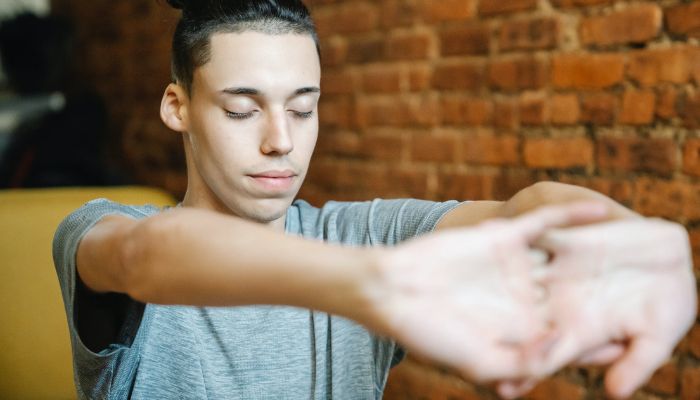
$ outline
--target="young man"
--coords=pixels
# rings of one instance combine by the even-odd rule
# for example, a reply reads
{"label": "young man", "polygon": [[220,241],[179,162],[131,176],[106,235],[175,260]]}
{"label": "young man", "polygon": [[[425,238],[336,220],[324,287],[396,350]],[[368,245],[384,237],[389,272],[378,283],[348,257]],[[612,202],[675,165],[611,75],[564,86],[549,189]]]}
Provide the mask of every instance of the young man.
{"label": "young man", "polygon": [[[438,203],[416,200],[378,200],[362,203],[329,203],[320,209],[294,199],[305,176],[318,131],[317,108],[321,88],[317,40],[311,19],[301,1],[168,0],[184,12],[173,39],[173,83],[166,89],[161,107],[163,123],[183,136],[188,167],[188,189],[181,206],[167,210],[121,205],[102,199],[91,202],[69,216],[59,227],[54,242],[54,255],[71,332],[78,395],[82,398],[317,398],[380,399],[390,369],[404,354],[390,338],[397,340],[404,348],[453,367],[469,378],[481,382],[498,381],[500,393],[510,397],[528,389],[538,379],[573,361],[613,363],[607,386],[614,396],[630,395],[664,360],[695,318],[695,292],[685,231],[675,224],[641,218],[596,193],[566,185],[538,184],[519,193],[507,202]],[[599,202],[545,208],[515,217],[542,204],[567,202],[592,199]],[[433,230],[474,224],[490,218],[501,218],[475,227],[448,230],[399,244]],[[563,230],[551,229],[603,220],[612,216],[623,220]],[[606,301],[635,298],[635,308],[616,308]],[[553,254],[552,263],[530,251],[536,245]],[[594,303],[588,296],[605,287]],[[609,311],[625,310],[629,317]]]}

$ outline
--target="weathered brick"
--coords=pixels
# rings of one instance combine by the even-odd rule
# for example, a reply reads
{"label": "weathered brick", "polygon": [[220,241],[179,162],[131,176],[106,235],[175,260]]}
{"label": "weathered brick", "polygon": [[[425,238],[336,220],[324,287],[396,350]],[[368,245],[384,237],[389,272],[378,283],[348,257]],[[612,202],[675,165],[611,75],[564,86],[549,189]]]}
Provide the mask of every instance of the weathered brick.
{"label": "weathered brick", "polygon": [[397,92],[401,89],[402,81],[402,72],[399,66],[392,65],[390,66],[373,66],[363,70],[361,76],[362,88],[364,92],[371,93],[388,93]]}
{"label": "weathered brick", "polygon": [[532,392],[525,396],[525,400],[547,400],[556,399],[579,400],[584,398],[586,392],[584,388],[574,383],[568,381],[562,377],[554,377],[545,380],[536,386],[532,391]]}
{"label": "weathered brick", "polygon": [[354,103],[346,96],[325,96],[319,103],[319,121],[321,127],[326,128],[349,128],[354,124],[355,114],[355,110]]}
{"label": "weathered brick", "polygon": [[623,97],[621,112],[619,118],[619,122],[623,124],[638,125],[644,125],[652,123],[655,115],[656,97],[654,92],[650,90],[627,90]]}
{"label": "weathered brick", "polygon": [[615,111],[617,107],[617,100],[614,95],[606,93],[592,93],[582,96],[581,103],[581,121],[584,122],[602,126],[607,126],[612,125],[615,120]]}
{"label": "weathered brick", "polygon": [[488,165],[516,165],[519,161],[519,138],[513,135],[505,135],[495,136],[491,134],[476,134],[464,135],[461,150],[462,157],[460,161],[471,164]]}
{"label": "weathered brick", "polygon": [[381,25],[386,28],[390,28],[400,26],[411,26],[417,22],[419,11],[415,0],[386,0],[381,2],[381,8],[380,15]]}
{"label": "weathered brick", "polygon": [[586,6],[605,4],[609,4],[616,0],[551,0],[552,4],[557,7],[564,8],[568,8]]}
{"label": "weathered brick", "polygon": [[491,16],[527,10],[531,10],[537,8],[537,0],[511,0],[507,1],[499,0],[480,0],[478,10],[480,15],[485,16]]}
{"label": "weathered brick", "polygon": [[683,121],[685,128],[694,129],[700,128],[700,90],[695,92],[687,92],[683,93],[682,97],[678,103],[679,114]]}
{"label": "weathered brick", "polygon": [[648,3],[629,7],[605,16],[584,18],[580,26],[580,37],[583,44],[601,46],[632,43],[643,43],[653,39],[660,33],[662,24],[662,10],[658,5]]}
{"label": "weathered brick", "polygon": [[500,130],[509,131],[516,130],[519,124],[518,111],[518,103],[514,100],[500,100],[495,102],[494,109],[494,126]]}
{"label": "weathered brick", "polygon": [[421,0],[421,13],[427,21],[432,22],[459,20],[466,20],[474,18],[476,14],[476,9],[475,0],[442,0],[438,2],[431,0]]}
{"label": "weathered brick", "polygon": [[554,56],[552,66],[552,79],[555,86],[561,88],[592,89],[610,87],[622,82],[624,77],[625,63],[624,55],[618,54],[565,54]]}
{"label": "weathered brick", "polygon": [[696,176],[700,176],[700,138],[690,138],[685,141],[683,148],[683,171],[684,173]]}
{"label": "weathered brick", "polygon": [[549,99],[550,121],[556,125],[568,125],[577,123],[579,120],[581,115],[581,111],[578,97],[574,94],[563,94],[559,95],[554,95]]}
{"label": "weathered brick", "polygon": [[502,24],[499,37],[499,49],[502,51],[519,50],[528,50],[551,49],[556,47],[559,41],[560,27],[558,19],[550,17],[524,20],[507,21]]}
{"label": "weathered brick", "polygon": [[660,83],[673,83],[678,84],[688,82],[695,67],[694,48],[684,46],[665,49],[644,50],[632,53],[629,61],[628,74],[631,79],[644,86],[654,86]]}
{"label": "weathered brick", "polygon": [[586,167],[592,164],[593,158],[593,144],[589,139],[581,137],[576,137],[572,138],[534,138],[525,140],[524,153],[524,161],[526,166],[536,168],[565,168]]}
{"label": "weathered brick", "polygon": [[358,150],[358,154],[363,157],[373,160],[386,161],[399,161],[402,156],[403,149],[407,144],[404,135],[394,134],[385,134],[381,135],[373,134],[366,134],[361,136]]}
{"label": "weathered brick", "polygon": [[411,159],[415,161],[450,162],[455,161],[456,157],[457,143],[457,139],[455,135],[414,135],[411,144]]}
{"label": "weathered brick", "polygon": [[433,87],[437,89],[452,90],[463,89],[470,90],[474,90],[479,88],[483,85],[484,67],[480,62],[455,62],[439,64],[435,68],[433,76]]}
{"label": "weathered brick", "polygon": [[687,367],[682,371],[681,380],[681,400],[695,400],[700,398],[700,367]]}
{"label": "weathered brick", "polygon": [[348,53],[348,47],[347,43],[344,39],[334,38],[329,39],[322,39],[320,44],[321,50],[321,59],[323,67],[333,67],[342,64],[346,60]]}
{"label": "weathered brick", "polygon": [[674,362],[668,362],[655,372],[646,386],[647,389],[653,392],[663,395],[676,395],[678,391],[678,382],[679,384],[678,369]]}
{"label": "weathered brick", "polygon": [[[685,338],[687,343],[687,349],[690,353],[696,357],[700,357],[700,326],[696,323],[691,329]],[[693,250],[695,251],[696,243],[693,243],[693,236],[691,233],[691,245],[693,246]]]}
{"label": "weathered brick", "polygon": [[502,59],[492,62],[488,68],[488,76],[490,85],[495,89],[506,90],[511,91],[529,89],[539,89],[544,87],[548,82],[549,68],[549,64],[545,61],[532,57],[517,57],[519,58]]}
{"label": "weathered brick", "polygon": [[690,188],[686,185],[680,182],[643,177],[639,177],[635,182],[635,197],[633,206],[635,210],[645,215],[652,216],[650,215],[677,220],[683,216],[689,198],[691,197]]}
{"label": "weathered brick", "polygon": [[348,70],[327,70],[322,74],[321,81],[321,86],[323,93],[328,95],[339,94],[348,94],[353,92],[357,84],[355,77],[355,74]]}
{"label": "weathered brick", "polygon": [[422,127],[433,126],[436,122],[438,118],[437,107],[437,103],[433,98],[422,96],[404,96],[398,100],[390,97],[364,98],[357,103],[357,123],[360,127],[383,126],[399,126],[403,127],[414,126]]}
{"label": "weathered brick", "polygon": [[455,95],[444,95],[440,101],[440,106],[441,124],[456,125],[464,124],[474,126],[484,125],[491,122],[493,114],[493,104],[489,100]]}
{"label": "weathered brick", "polygon": [[700,36],[700,3],[694,1],[688,4],[680,4],[665,10],[666,24],[670,32],[675,34],[696,37]]}
{"label": "weathered brick", "polygon": [[439,38],[441,45],[441,54],[446,56],[455,55],[484,54],[488,54],[490,47],[490,29],[488,25],[471,25],[467,26],[454,27],[444,30],[439,33]]}
{"label": "weathered brick", "polygon": [[438,175],[438,190],[437,197],[442,200],[454,199],[459,200],[484,200],[493,199],[494,181],[494,176],[489,174],[482,174],[459,172],[443,172]]}
{"label": "weathered brick", "polygon": [[678,93],[676,89],[672,87],[667,87],[659,90],[657,98],[656,109],[656,114],[658,118],[665,119],[669,119],[673,118],[677,116],[677,107]]}
{"label": "weathered brick", "polygon": [[357,134],[347,133],[334,133],[332,134],[319,135],[316,147],[316,152],[325,156],[340,157],[355,157],[359,154],[360,140]]}
{"label": "weathered brick", "polygon": [[658,138],[647,139],[636,137],[626,137],[622,138],[610,137],[603,137],[598,139],[598,155],[597,159],[599,167],[603,169],[611,169],[619,171],[647,171],[667,175],[671,175],[675,169],[677,157],[676,143],[672,139]]}
{"label": "weathered brick", "polygon": [[432,79],[432,70],[429,66],[421,65],[413,65],[410,67],[408,81],[409,90],[414,91],[426,90],[430,87]]}
{"label": "weathered brick", "polygon": [[366,32],[371,31],[377,28],[379,20],[379,11],[376,5],[366,2],[360,2],[358,1],[351,4],[340,4],[317,9],[313,16],[319,36],[327,36],[335,34]]}
{"label": "weathered brick", "polygon": [[522,125],[539,126],[546,124],[548,122],[549,112],[547,105],[546,97],[542,94],[538,93],[526,93],[520,96],[519,105],[519,109],[520,121]]}
{"label": "weathered brick", "polygon": [[352,63],[364,63],[373,62],[381,60],[384,55],[385,41],[383,38],[375,37],[370,37],[368,38],[362,38],[349,40],[347,44],[347,62]]}
{"label": "weathered brick", "polygon": [[433,43],[433,39],[431,34],[427,32],[413,32],[390,36],[387,42],[386,57],[391,60],[417,60],[426,59],[429,57]]}

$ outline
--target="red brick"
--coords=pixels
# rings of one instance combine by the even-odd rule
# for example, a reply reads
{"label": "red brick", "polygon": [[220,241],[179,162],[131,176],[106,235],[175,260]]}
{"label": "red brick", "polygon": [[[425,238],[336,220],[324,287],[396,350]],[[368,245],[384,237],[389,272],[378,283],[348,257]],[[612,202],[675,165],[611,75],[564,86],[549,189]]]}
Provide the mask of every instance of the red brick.
{"label": "red brick", "polygon": [[678,391],[678,385],[679,381],[678,376],[678,369],[674,363],[668,362],[655,372],[646,386],[647,389],[653,392],[663,395],[676,395]]}
{"label": "red brick", "polygon": [[429,66],[415,65],[411,65],[409,72],[409,81],[408,85],[410,90],[413,91],[425,90],[429,88],[431,84],[432,78],[432,70]]}
{"label": "red brick", "polygon": [[415,362],[410,357],[396,367],[392,369],[388,379],[384,395],[384,399],[388,400],[395,399],[411,399],[422,394],[430,394],[432,400],[442,399],[479,400],[482,398],[477,395],[472,386],[456,376],[444,373],[437,368]]}
{"label": "red brick", "polygon": [[384,56],[385,41],[383,38],[373,37],[368,38],[351,39],[347,45],[347,62],[352,63],[367,63],[381,60]]}
{"label": "red brick", "polygon": [[499,48],[502,51],[519,50],[530,50],[551,49],[556,47],[559,41],[560,26],[559,21],[555,18],[537,18],[537,19],[506,21],[502,24],[499,39]]}
{"label": "red brick", "polygon": [[598,164],[599,168],[633,172],[639,171],[654,172],[667,175],[671,175],[675,169],[677,157],[677,149],[675,141],[671,139],[657,138],[648,139],[636,137],[617,138],[613,137],[603,137],[598,139]]}
{"label": "red brick", "polygon": [[684,173],[696,176],[700,176],[700,138],[690,138],[686,140],[683,149],[683,171]]}
{"label": "red brick", "polygon": [[532,171],[524,170],[519,170],[515,171],[510,171],[501,173],[495,177],[493,191],[491,200],[495,200],[504,201],[509,199],[518,192],[523,189],[534,184],[538,181],[537,176]]}
{"label": "red brick", "polygon": [[593,145],[589,139],[580,137],[572,138],[535,138],[526,140],[524,148],[524,159],[525,163],[528,167],[539,168],[565,168],[586,167],[592,164],[593,157]]}
{"label": "red brick", "polygon": [[432,36],[427,32],[413,32],[392,36],[388,39],[387,44],[386,57],[391,60],[419,60],[428,58],[433,44]]}
{"label": "red brick", "polygon": [[493,114],[493,105],[489,100],[451,95],[446,95],[441,98],[440,104],[441,124],[456,125],[464,124],[474,126],[484,125],[491,122]]}
{"label": "red brick", "polygon": [[556,125],[568,125],[575,124],[580,120],[581,111],[579,101],[577,96],[573,94],[568,94],[564,95],[553,95],[549,101],[550,121]]}
{"label": "red brick", "polygon": [[432,22],[459,20],[466,20],[474,18],[476,14],[475,0],[443,0],[439,1],[429,0],[421,0],[421,13],[427,21]]}
{"label": "red brick", "polygon": [[681,400],[696,400],[700,398],[700,367],[687,367],[682,371],[681,384]]}
{"label": "red brick", "polygon": [[435,67],[433,78],[433,87],[437,89],[454,90],[462,89],[473,90],[480,88],[483,84],[484,70],[484,66],[479,62],[460,62],[444,63]]}
{"label": "red brick", "polygon": [[693,93],[684,93],[679,104],[679,113],[683,121],[684,126],[689,129],[695,129],[700,128],[700,91]]}
{"label": "red brick", "polygon": [[619,122],[623,124],[640,125],[650,124],[654,121],[656,100],[656,96],[654,92],[650,90],[627,90],[623,97],[621,112],[619,118]]}
{"label": "red brick", "polygon": [[397,66],[382,66],[376,67],[369,67],[363,71],[361,77],[363,91],[370,93],[378,93],[382,92],[387,93],[397,92],[401,89],[402,81],[402,70]]}
{"label": "red brick", "polygon": [[631,182],[626,180],[620,180],[608,178],[603,178],[561,175],[558,180],[563,183],[568,183],[589,188],[603,194],[628,207],[632,205],[633,193],[633,187]]}
{"label": "red brick", "polygon": [[543,94],[535,93],[525,93],[520,97],[519,112],[521,125],[540,126],[547,123],[549,115],[546,98]]}
{"label": "red brick", "polygon": [[335,133],[329,134],[319,135],[315,152],[317,157],[329,156],[338,157],[355,157],[359,154],[360,142],[358,135],[347,133]]}
{"label": "red brick", "polygon": [[624,78],[625,60],[624,55],[618,54],[566,54],[554,56],[552,70],[553,82],[556,87],[563,88],[591,89],[611,87],[622,82]]}
{"label": "red brick", "polygon": [[342,64],[346,60],[348,53],[348,46],[345,40],[337,38],[321,40],[321,59],[323,67],[333,67]]}
{"label": "red brick", "polygon": [[583,96],[581,102],[581,121],[584,122],[602,126],[607,126],[612,125],[615,119],[615,111],[617,107],[617,100],[614,95],[606,93],[592,93]]}
{"label": "red brick", "polygon": [[322,74],[321,81],[321,86],[323,93],[327,95],[340,94],[348,94],[352,93],[357,85],[355,75],[351,71],[345,70],[327,70]]}
{"label": "red brick", "polygon": [[518,105],[516,101],[510,100],[500,100],[495,102],[494,111],[494,126],[500,130],[511,131],[516,130],[519,124],[518,113]]}
{"label": "red brick", "polygon": [[691,193],[689,186],[680,182],[640,177],[635,182],[635,190],[634,209],[642,214],[650,216],[657,216],[677,220],[684,216]]}
{"label": "red brick", "polygon": [[673,83],[678,84],[688,82],[695,67],[694,48],[690,47],[675,47],[677,48],[647,50],[631,53],[630,58],[628,72],[629,77],[633,80],[644,86],[654,86],[660,83]]}
{"label": "red brick", "polygon": [[507,1],[499,0],[481,0],[478,9],[480,15],[486,16],[490,16],[534,9],[537,7],[537,0],[511,0]]}
{"label": "red brick", "polygon": [[487,134],[472,135],[464,136],[461,155],[461,161],[469,164],[490,165],[516,165],[519,161],[519,138],[512,135],[508,135],[496,136]]}
{"label": "red brick", "polygon": [[361,136],[358,151],[360,156],[374,160],[387,161],[399,161],[402,156],[403,149],[406,145],[406,141],[403,135],[396,134],[374,135],[375,134],[369,135],[366,134]]}
{"label": "red brick", "polygon": [[606,16],[583,18],[580,27],[580,38],[584,45],[606,46],[610,45],[634,43],[643,43],[656,37],[660,32],[662,24],[662,12],[659,6],[649,3],[640,5],[632,6]]}
{"label": "red brick", "polygon": [[438,117],[437,112],[437,102],[432,98],[425,96],[404,96],[397,100],[391,97],[371,98],[364,98],[357,103],[357,122],[360,127],[379,126],[423,127],[432,126],[436,123]]}
{"label": "red brick", "polygon": [[502,59],[493,62],[489,65],[488,72],[489,82],[492,88],[496,89],[512,91],[528,89],[536,89],[543,88],[548,82],[549,66],[546,62],[533,57],[521,57],[513,59]]}
{"label": "red brick", "polygon": [[553,5],[557,7],[564,8],[568,8],[586,6],[596,5],[603,4],[609,4],[616,0],[551,0]]}
{"label": "red brick", "polygon": [[493,199],[494,181],[494,176],[487,174],[482,174],[459,172],[441,172],[438,177],[438,193],[437,197],[442,200],[454,199],[461,200],[488,200]]}
{"label": "red brick", "polygon": [[688,4],[683,4],[672,7],[665,10],[666,16],[666,24],[670,32],[674,34],[696,37],[700,36],[700,3],[694,1]]}
{"label": "red brick", "polygon": [[354,115],[355,109],[353,104],[350,99],[344,96],[327,96],[322,98],[319,104],[319,122],[321,127],[326,128],[348,128],[352,126],[354,122]]}
{"label": "red brick", "polygon": [[319,36],[323,37],[335,34],[366,32],[374,30],[378,26],[379,18],[379,10],[375,5],[367,2],[353,1],[352,4],[340,4],[318,8],[313,15]]}
{"label": "red brick", "polygon": [[586,393],[584,388],[574,383],[568,381],[562,377],[554,377],[545,380],[536,386],[532,391],[532,392],[525,396],[525,400],[547,400],[556,399],[579,400],[583,399]]}
{"label": "red brick", "polygon": [[381,12],[380,10],[381,25],[386,28],[390,28],[400,26],[410,26],[415,24],[419,13],[416,2],[415,0],[386,0],[381,2]]}
{"label": "red brick", "polygon": [[[685,338],[687,342],[687,349],[692,355],[696,357],[700,357],[700,325],[695,324]],[[693,245],[693,251],[697,250],[697,238],[693,236],[697,236],[697,230],[694,235],[691,232],[691,245]],[[695,243],[693,243],[693,239],[695,239]]]}
{"label": "red brick", "polygon": [[441,45],[441,55],[453,55],[488,54],[490,47],[490,28],[486,25],[472,25],[470,26],[463,26],[451,28],[443,31],[439,33],[439,37]]}
{"label": "red brick", "polygon": [[673,118],[677,116],[677,104],[678,94],[676,89],[671,87],[667,87],[660,90],[657,97],[656,110],[656,114],[658,118],[665,119],[669,119]]}
{"label": "red brick", "polygon": [[[700,275],[700,229],[696,228],[691,228],[689,231],[689,236],[693,257],[694,271],[696,276]],[[697,334],[693,332],[697,330],[697,323],[691,331],[689,336],[688,334],[681,343],[680,348],[681,351],[686,352],[693,346],[696,350],[696,355],[698,343]]]}
{"label": "red brick", "polygon": [[414,135],[411,144],[411,159],[415,161],[449,162],[453,162],[456,158],[457,142],[457,138],[453,135],[443,135],[439,136],[433,135]]}

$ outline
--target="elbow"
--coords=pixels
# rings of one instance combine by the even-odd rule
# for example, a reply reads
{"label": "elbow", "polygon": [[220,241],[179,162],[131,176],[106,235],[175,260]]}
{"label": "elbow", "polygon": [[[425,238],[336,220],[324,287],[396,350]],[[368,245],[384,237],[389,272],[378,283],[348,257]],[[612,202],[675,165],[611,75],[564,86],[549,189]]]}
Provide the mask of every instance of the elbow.
{"label": "elbow", "polygon": [[124,234],[119,259],[121,275],[122,292],[126,294],[133,299],[144,303],[155,302],[155,296],[157,285],[157,277],[162,266],[163,262],[158,256],[158,245],[163,243],[165,230],[162,219],[157,217],[151,217],[140,221],[128,229]]}

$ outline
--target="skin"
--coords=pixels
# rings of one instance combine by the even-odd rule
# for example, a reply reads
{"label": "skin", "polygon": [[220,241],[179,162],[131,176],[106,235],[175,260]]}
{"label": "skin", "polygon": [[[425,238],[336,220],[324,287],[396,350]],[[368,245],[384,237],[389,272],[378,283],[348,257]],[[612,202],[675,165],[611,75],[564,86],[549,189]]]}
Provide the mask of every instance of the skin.
{"label": "skin", "polygon": [[[631,226],[642,218],[598,193],[568,185],[542,182],[525,189],[506,202],[467,202],[444,216],[434,233],[391,248],[351,249],[282,235],[285,213],[297,193],[306,174],[318,132],[317,105],[320,94],[320,66],[313,40],[308,35],[245,33],[215,34],[211,39],[211,60],[195,70],[191,95],[176,83],[165,88],[160,115],[167,126],[182,135],[187,158],[188,188],[182,206],[139,221],[121,216],[106,216],[85,235],[78,248],[77,269],[81,280],[95,293],[119,292],[146,303],[227,306],[255,304],[283,304],[311,308],[351,318],[380,334],[395,338],[410,351],[455,369],[475,382],[500,382],[499,392],[508,398],[520,394],[544,376],[575,360],[615,361],[625,356],[620,333],[593,335],[589,341],[569,340],[570,345],[548,356],[552,335],[575,331],[572,327],[596,319],[605,325],[610,313],[568,313],[555,306],[561,299],[569,310],[587,310],[595,305],[566,284],[566,275],[539,281],[531,274],[546,265],[546,257],[533,259],[531,249],[538,244],[549,250],[564,272],[575,262],[586,279],[600,260],[579,249],[576,259],[563,256],[577,248],[574,238],[565,247],[545,246],[541,240],[553,229],[617,219],[628,233],[608,236],[611,248],[620,253],[634,252],[645,242],[632,232],[640,228],[648,233],[661,232],[656,225]],[[664,292],[653,287],[636,295],[661,307],[694,307],[694,291],[680,301],[669,302]],[[673,333],[658,340],[665,349],[672,348],[688,326],[685,313],[665,322]],[[615,273],[617,265],[613,263],[604,273],[604,281],[613,287],[628,275]],[[638,376],[620,381],[625,393],[641,384]],[[649,372],[661,364],[659,357],[643,360],[641,368]],[[687,282],[688,264],[676,268],[678,281]],[[538,294],[544,285],[554,294],[544,301]],[[637,335],[655,328],[643,323],[635,326]],[[657,240],[659,248],[674,238],[662,235]],[[594,236],[608,227],[591,225]],[[285,284],[269,286],[271,280]]]}

